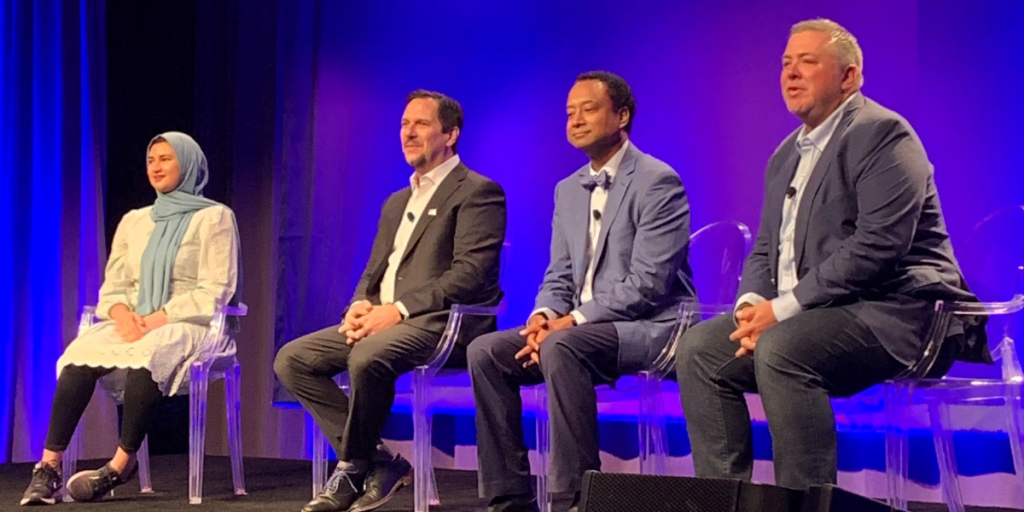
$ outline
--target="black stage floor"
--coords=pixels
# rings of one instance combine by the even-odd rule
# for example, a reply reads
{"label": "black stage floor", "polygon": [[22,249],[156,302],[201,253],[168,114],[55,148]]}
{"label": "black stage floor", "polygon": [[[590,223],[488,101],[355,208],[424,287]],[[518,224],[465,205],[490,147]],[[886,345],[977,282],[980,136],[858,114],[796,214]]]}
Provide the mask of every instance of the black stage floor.
{"label": "black stage floor", "polygon": [[[181,455],[152,457],[154,494],[139,495],[136,480],[115,491],[116,497],[106,499],[101,503],[81,503],[59,504],[55,510],[75,510],[101,512],[113,511],[143,511],[152,512],[199,510],[200,509],[297,512],[310,497],[310,465],[308,461],[249,458],[245,460],[247,496],[235,498],[232,494],[229,458],[223,457],[206,457],[203,505],[194,507],[187,504],[187,456]],[[486,503],[477,497],[475,471],[438,470],[437,475],[443,506],[430,509],[440,512],[475,512],[484,510]],[[31,464],[0,464],[0,511],[31,510],[17,505],[30,478]],[[405,488],[388,504],[379,510],[383,512],[410,511],[412,507],[412,488]],[[937,512],[946,510],[945,506],[930,504],[911,506],[913,512]],[[970,512],[1002,512],[1010,509],[978,508],[967,507]],[[563,512],[569,507],[569,501],[555,501],[555,512]],[[103,461],[82,461],[78,468],[99,467]]]}

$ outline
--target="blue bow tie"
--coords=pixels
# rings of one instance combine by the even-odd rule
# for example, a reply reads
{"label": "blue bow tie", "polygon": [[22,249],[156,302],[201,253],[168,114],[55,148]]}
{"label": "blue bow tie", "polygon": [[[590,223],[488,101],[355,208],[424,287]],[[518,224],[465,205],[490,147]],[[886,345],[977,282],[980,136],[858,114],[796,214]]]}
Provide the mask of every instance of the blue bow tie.
{"label": "blue bow tie", "polygon": [[580,181],[584,188],[585,188],[589,191],[593,191],[598,186],[606,190],[607,190],[611,182],[611,178],[605,170],[602,170],[595,175],[588,173],[580,177]]}

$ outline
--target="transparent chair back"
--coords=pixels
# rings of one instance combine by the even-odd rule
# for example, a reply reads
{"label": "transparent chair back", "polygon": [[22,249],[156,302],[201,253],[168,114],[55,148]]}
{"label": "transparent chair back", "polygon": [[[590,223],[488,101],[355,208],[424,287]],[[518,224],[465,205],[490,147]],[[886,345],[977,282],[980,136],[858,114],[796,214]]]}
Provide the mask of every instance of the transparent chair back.
{"label": "transparent chair back", "polygon": [[[1024,293],[1024,205],[999,210],[988,216],[976,225],[966,243],[955,245],[955,251],[970,289],[983,303],[997,303],[1011,300],[1017,295]],[[1012,315],[993,315],[988,317],[987,331],[990,353],[995,365],[983,365],[957,362],[947,375],[951,377],[1000,378],[1008,379],[1020,376],[1020,365],[1013,342],[1014,329],[1020,334],[1021,317]],[[1004,359],[1004,355],[1013,355],[1012,359]]]}
{"label": "transparent chair back", "polygon": [[[886,457],[890,504],[897,508],[906,509],[910,462],[909,436],[920,429],[918,416],[924,416],[935,446],[943,499],[952,512],[964,511],[964,502],[953,443],[953,433],[957,430],[976,430],[974,425],[954,425],[976,415],[955,413],[967,411],[964,407],[1001,405],[1005,431],[1009,432],[1011,452],[1020,485],[1024,491],[1024,454],[1021,449],[1020,420],[1020,399],[1021,367],[1014,340],[1021,336],[1021,312],[1024,303],[1024,207],[1011,207],[994,212],[977,224],[967,239],[955,245],[956,254],[968,286],[981,302],[936,302],[932,322],[920,357],[912,367],[887,385],[885,398],[887,414]],[[924,378],[942,368],[935,366],[942,351],[948,328],[954,322],[970,322],[979,317],[985,317],[989,351],[995,365],[957,362],[942,378]]]}
{"label": "transparent chair back", "polygon": [[752,235],[745,224],[734,221],[720,221],[705,226],[694,233],[691,237],[689,252],[689,264],[693,272],[694,295],[703,304],[716,304],[731,303],[735,300],[741,277],[743,265],[752,243]]}

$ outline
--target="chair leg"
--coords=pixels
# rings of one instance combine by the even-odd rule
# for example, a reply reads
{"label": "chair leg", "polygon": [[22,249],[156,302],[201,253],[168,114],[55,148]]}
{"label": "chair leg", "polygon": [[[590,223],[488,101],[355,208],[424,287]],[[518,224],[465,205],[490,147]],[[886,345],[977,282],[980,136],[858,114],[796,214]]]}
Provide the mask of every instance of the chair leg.
{"label": "chair leg", "polygon": [[235,496],[243,496],[247,494],[245,489],[243,459],[243,451],[241,429],[241,416],[240,412],[241,402],[241,394],[240,390],[241,380],[241,367],[237,362],[225,373],[225,394],[226,416],[228,427],[228,435],[234,492]]}
{"label": "chair leg", "polygon": [[933,432],[933,437],[940,473],[942,487],[945,501],[950,512],[964,512],[964,504],[956,464],[948,404],[937,397],[928,401],[929,415]]}
{"label": "chair leg", "polygon": [[146,494],[153,493],[150,468],[151,469],[148,446],[148,435],[143,441],[136,455],[138,468],[138,475],[140,487],[140,493]]}
{"label": "chair leg", "polygon": [[202,495],[205,443],[206,413],[209,368],[200,362],[195,362],[190,369],[190,423],[189,476],[189,503],[196,505],[202,503]]}
{"label": "chair leg", "polygon": [[653,465],[650,459],[653,449],[651,445],[651,439],[652,435],[650,421],[651,416],[650,411],[649,382],[651,377],[649,373],[645,371],[638,374],[638,412],[637,416],[639,449],[639,471],[641,475],[649,475],[653,473]]}
{"label": "chair leg", "polygon": [[1006,396],[1005,401],[1007,408],[1007,427],[1016,476],[1021,489],[1024,490],[1024,445],[1021,444],[1024,440],[1021,435],[1021,416],[1022,412],[1021,397],[1021,383],[1012,383],[1004,386]]}
{"label": "chair leg", "polygon": [[[440,506],[439,492],[437,482],[435,469],[433,468],[431,463],[431,467],[429,470],[429,504],[432,506]],[[428,430],[432,431],[432,416],[428,422]]]}
{"label": "chair leg", "polygon": [[[312,494],[314,498],[321,494],[326,484],[328,477],[328,455],[329,445],[326,440],[323,432],[315,422],[313,418],[307,411],[306,416],[307,424],[312,426],[313,437],[312,442]],[[336,376],[333,380],[346,395],[349,395],[348,376],[347,371]]]}
{"label": "chair leg", "polygon": [[414,484],[414,512],[428,512],[431,505],[440,505],[437,493],[435,477],[432,462],[432,411],[430,405],[431,383],[432,379],[425,368],[419,367],[413,370],[413,403],[412,413],[414,428],[413,466],[415,479]]}
{"label": "chair leg", "polygon": [[[67,482],[76,472],[77,461],[80,456],[81,448],[81,427],[79,424],[74,433],[72,439],[68,446],[62,455],[62,474],[64,482]],[[70,502],[74,501],[68,492],[66,488],[61,491],[62,495],[62,501]]]}
{"label": "chair leg", "polygon": [[[667,430],[666,419],[659,409],[659,414],[652,419],[651,427],[655,450],[653,457],[655,475],[668,475],[667,463],[668,457]],[[692,472],[684,476],[693,476]]]}
{"label": "chair leg", "polygon": [[654,475],[667,475],[666,466],[668,454],[668,442],[666,426],[666,420],[661,401],[661,379],[652,379],[651,386],[652,390],[649,410],[651,411],[650,427],[653,450],[652,456]]}
{"label": "chair leg", "polygon": [[549,466],[548,459],[550,451],[550,436],[548,414],[548,403],[545,383],[534,387],[536,406],[535,424],[536,442],[536,448],[538,456],[538,467],[536,471],[536,491],[540,512],[552,512],[552,498],[547,488],[547,474]]}
{"label": "chair leg", "polygon": [[910,405],[909,399],[912,388],[900,383],[886,383],[886,413],[888,427],[885,434],[886,460],[886,468],[888,487],[889,505],[896,510],[907,510],[906,487],[908,479],[909,457],[909,440],[905,431],[904,415],[906,407]]}
{"label": "chair leg", "polygon": [[326,450],[327,452],[327,443],[323,432],[315,422],[310,414],[306,413],[307,422],[312,425],[313,434],[312,445],[312,494],[314,498],[322,493],[327,479],[327,468],[328,464]]}
{"label": "chair leg", "polygon": [[664,419],[660,405],[660,380],[647,371],[638,373],[639,389],[639,400],[638,423],[640,447],[640,473],[646,475],[665,475],[666,440],[664,436]]}

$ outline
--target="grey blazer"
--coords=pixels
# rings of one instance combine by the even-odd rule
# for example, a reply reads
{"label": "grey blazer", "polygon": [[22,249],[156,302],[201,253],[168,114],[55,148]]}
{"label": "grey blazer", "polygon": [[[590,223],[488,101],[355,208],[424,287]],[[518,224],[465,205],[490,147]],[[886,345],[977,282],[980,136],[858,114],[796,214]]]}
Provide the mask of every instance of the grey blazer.
{"label": "grey blazer", "polygon": [[[425,212],[436,210],[436,215],[423,214],[417,221],[397,271],[394,301],[403,303],[411,316],[403,322],[438,334],[443,333],[451,304],[497,305],[502,297],[499,281],[500,256],[506,229],[506,201],[502,186],[459,163],[441,183],[426,206]],[[393,248],[395,236],[411,194],[411,187],[406,187],[390,196],[384,204],[368,264],[355,290],[352,302],[365,299],[379,305],[380,284]],[[492,317],[465,317],[459,342],[463,344],[496,328],[496,319]]]}
{"label": "grey blazer", "polygon": [[[950,243],[933,178],[933,168],[916,133],[904,118],[859,94],[845,106],[836,130],[808,179],[797,214],[795,240],[798,283],[792,292],[803,309],[844,306],[862,320],[895,358],[909,366],[919,357],[935,300],[977,301],[965,284]],[[800,160],[794,144],[799,129],[785,139],[769,160],[765,178],[766,188],[761,222],[755,246],[746,263],[738,295],[754,292],[768,299],[776,297],[780,230],[784,196]],[[985,361],[989,357],[982,319],[971,318],[954,322],[948,335],[962,335],[959,359]]]}
{"label": "grey blazer", "polygon": [[689,294],[677,275],[680,270],[689,278],[691,274],[687,261],[690,214],[687,198],[679,175],[668,165],[641,151],[630,142],[609,189],[595,255],[596,264],[593,285],[593,299],[585,304],[579,303],[585,277],[588,230],[591,214],[590,193],[580,182],[589,172],[589,163],[556,185],[550,262],[535,302],[535,308],[548,308],[565,315],[577,308],[589,323],[613,322],[620,340],[618,357],[620,370],[626,372],[639,370],[659,353],[670,336],[678,303]]}

